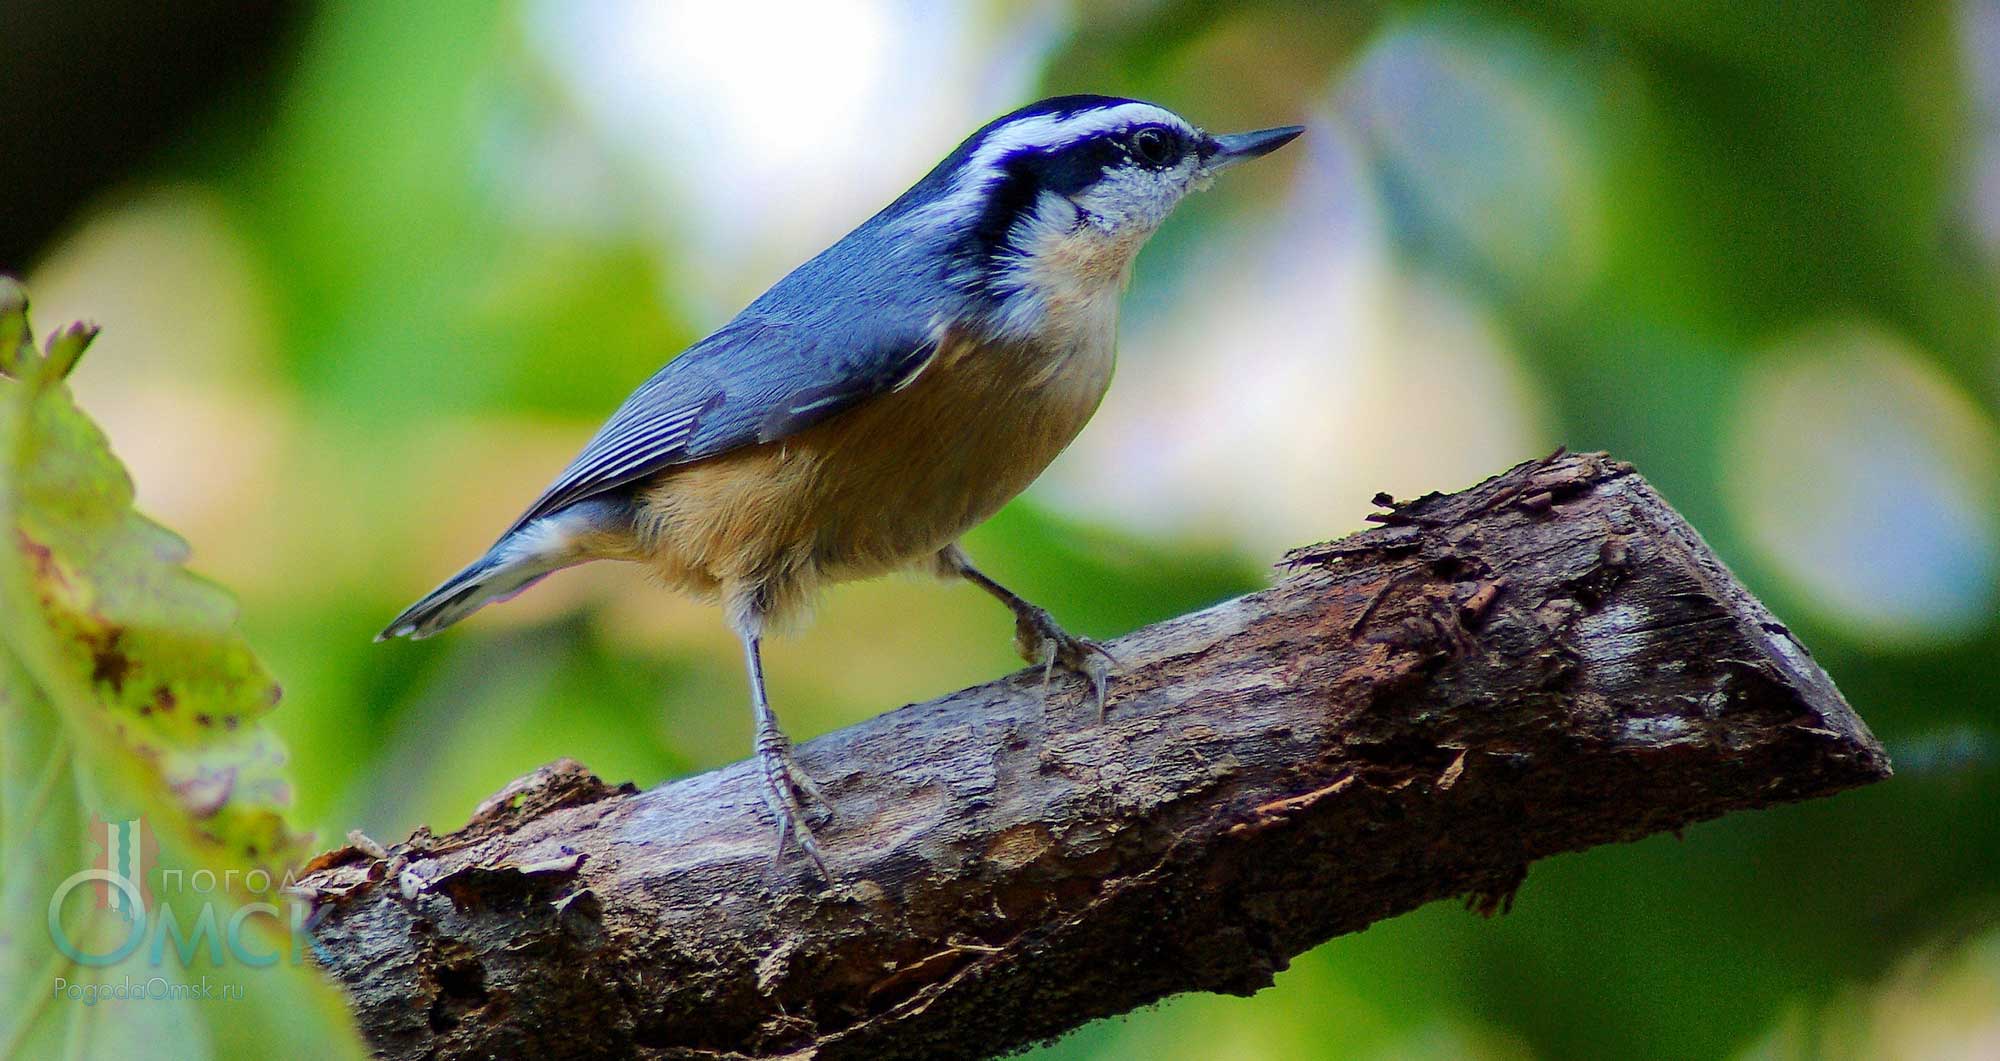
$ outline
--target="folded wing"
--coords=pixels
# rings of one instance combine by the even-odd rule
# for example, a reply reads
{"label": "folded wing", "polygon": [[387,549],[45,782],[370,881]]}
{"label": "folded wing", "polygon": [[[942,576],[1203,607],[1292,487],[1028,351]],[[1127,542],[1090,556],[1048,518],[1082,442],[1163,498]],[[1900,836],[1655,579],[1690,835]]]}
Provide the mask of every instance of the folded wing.
{"label": "folded wing", "polygon": [[935,351],[937,338],[916,327],[803,327],[746,313],[670,362],[626,400],[572,462],[506,532],[510,534],[539,517],[652,476],[665,468],[788,436],[870,398],[907,383],[928,364]]}

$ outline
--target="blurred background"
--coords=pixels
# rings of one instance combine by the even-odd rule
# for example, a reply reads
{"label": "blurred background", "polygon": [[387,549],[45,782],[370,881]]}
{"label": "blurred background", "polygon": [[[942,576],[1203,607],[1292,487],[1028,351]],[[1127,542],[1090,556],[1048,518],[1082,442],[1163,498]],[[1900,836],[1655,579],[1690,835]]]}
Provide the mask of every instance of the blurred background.
{"label": "blurred background", "polygon": [[[1442,903],[1311,951],[1253,1000],[1186,996],[1043,1048],[1043,1058],[2000,1057],[2000,80],[2000,1],[1536,0],[1527,3],[891,2],[178,3],[0,1],[0,270],[26,277],[43,330],[77,316],[105,325],[73,385],[136,476],[141,507],[191,540],[195,566],[240,594],[251,639],[288,691],[272,722],[291,745],[300,819],[329,844],[355,826],[379,838],[457,826],[497,786],[561,754],[645,786],[747,755],[750,723],[735,645],[712,608],[675,599],[612,565],[566,573],[432,642],[370,644],[385,619],[485,547],[637,381],[888,200],[985,119],[1045,93],[1086,91],[1148,97],[1221,131],[1305,121],[1306,139],[1185,206],[1142,257],[1127,305],[1121,377],[1094,423],[1037,487],[968,540],[983,566],[1084,633],[1104,637],[1263,585],[1280,550],[1354,530],[1371,494],[1457,489],[1562,443],[1631,459],[1801,636],[1890,748],[1899,777],[1874,789],[1537,864],[1512,915],[1487,922]],[[910,578],[837,589],[808,631],[767,651],[773,694],[791,733],[803,738],[1014,669],[1007,616],[976,590]]]}

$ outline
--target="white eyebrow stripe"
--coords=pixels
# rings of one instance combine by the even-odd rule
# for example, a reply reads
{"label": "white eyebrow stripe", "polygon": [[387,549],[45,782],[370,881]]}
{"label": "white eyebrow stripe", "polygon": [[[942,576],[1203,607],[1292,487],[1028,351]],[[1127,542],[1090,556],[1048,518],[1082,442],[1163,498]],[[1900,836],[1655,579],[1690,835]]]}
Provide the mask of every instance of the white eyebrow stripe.
{"label": "white eyebrow stripe", "polygon": [[972,215],[983,200],[989,187],[1001,176],[999,162],[1011,154],[1024,150],[1047,150],[1100,133],[1144,123],[1161,124],[1176,128],[1191,136],[1197,131],[1181,116],[1153,104],[1135,101],[1108,107],[1091,108],[1059,114],[1042,114],[1020,119],[992,130],[980,143],[957,176],[948,194],[912,214],[906,223],[919,226],[954,223]]}
{"label": "white eyebrow stripe", "polygon": [[968,173],[992,169],[997,161],[1018,150],[1051,148],[1096,134],[1148,122],[1168,125],[1190,132],[1184,119],[1163,108],[1143,102],[1132,102],[1111,107],[1082,110],[1059,115],[1043,114],[1020,120],[993,130],[977,148],[967,169]]}

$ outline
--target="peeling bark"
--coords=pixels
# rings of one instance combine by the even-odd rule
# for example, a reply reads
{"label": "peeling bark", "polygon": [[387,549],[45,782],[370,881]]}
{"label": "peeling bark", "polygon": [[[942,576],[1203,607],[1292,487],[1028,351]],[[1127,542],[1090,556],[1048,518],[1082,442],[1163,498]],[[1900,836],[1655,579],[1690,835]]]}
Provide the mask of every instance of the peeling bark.
{"label": "peeling bark", "polygon": [[316,897],[314,943],[383,1056],[976,1057],[1010,1050],[1184,990],[1254,993],[1304,949],[1433,900],[1463,895],[1486,913],[1504,907],[1536,858],[1677,828],[1731,811],[1821,796],[1889,776],[1883,750],[1806,652],[1631,468],[1600,455],[1555,455],[1458,493],[1384,505],[1378,528],[1287,555],[1275,587],[1136,632],[1111,646],[1124,664],[1102,725],[1079,689],[1060,681],[1046,706],[1027,672],[874,718],[800,746],[800,757],[841,813],[820,835],[838,881],[823,887],[802,859],[772,865],[772,826],[748,762],[649,789],[608,786],[566,759],[513,783],[454,835],[419,833],[387,850],[350,846],[316,859],[305,885]]}

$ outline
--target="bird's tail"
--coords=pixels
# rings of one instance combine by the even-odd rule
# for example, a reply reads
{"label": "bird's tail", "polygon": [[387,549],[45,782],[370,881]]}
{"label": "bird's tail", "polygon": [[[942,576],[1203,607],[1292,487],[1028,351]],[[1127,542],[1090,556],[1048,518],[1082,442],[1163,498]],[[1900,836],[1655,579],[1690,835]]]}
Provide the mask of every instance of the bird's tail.
{"label": "bird's tail", "polygon": [[624,517],[623,507],[588,500],[528,524],[502,538],[482,556],[398,615],[376,638],[377,642],[397,637],[427,638],[462,620],[485,605],[509,600],[553,572],[594,557],[579,547],[585,536],[609,529],[610,521]]}
{"label": "bird's tail", "polygon": [[496,548],[455,575],[401,613],[376,637],[376,641],[405,636],[415,639],[426,638],[463,619],[488,603],[506,599],[523,591],[551,572],[553,568],[537,570],[534,565],[512,564],[495,557]]}

